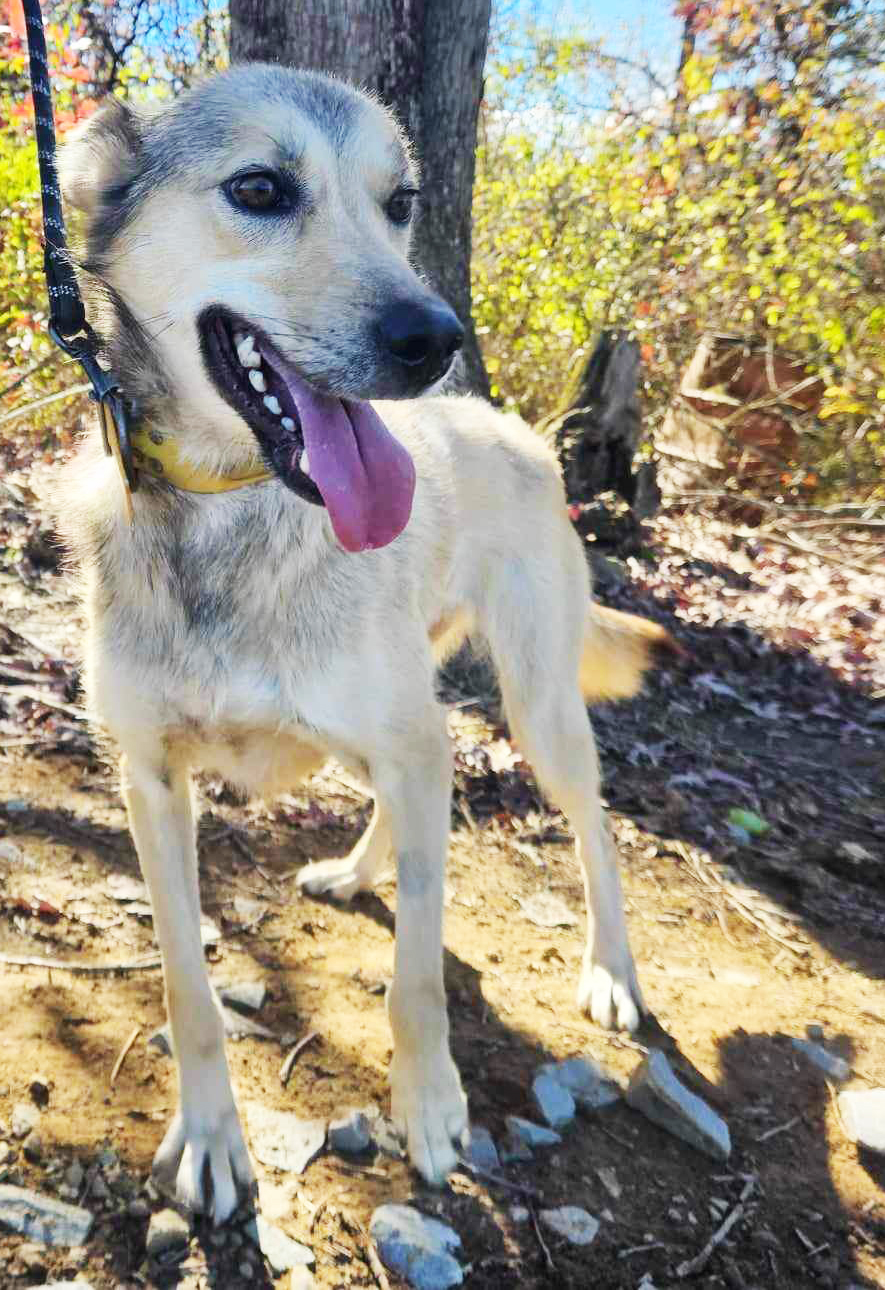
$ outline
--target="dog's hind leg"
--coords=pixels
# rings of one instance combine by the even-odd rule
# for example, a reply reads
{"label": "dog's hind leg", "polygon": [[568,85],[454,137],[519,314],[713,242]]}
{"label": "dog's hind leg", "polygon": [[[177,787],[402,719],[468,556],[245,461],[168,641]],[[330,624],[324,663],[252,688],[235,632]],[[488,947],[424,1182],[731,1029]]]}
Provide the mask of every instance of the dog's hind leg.
{"label": "dog's hind leg", "polygon": [[133,756],[131,752],[121,763],[122,788],[141,868],[150,892],[155,930],[162,954],[167,1006],[178,1073],[179,1107],[153,1162],[157,1175],[174,1181],[179,1199],[195,1211],[212,1211],[216,1223],[224,1222],[236,1207],[240,1194],[253,1183],[251,1166],[231,1088],[224,1047],[223,1022],[208,978],[201,939],[195,827],[190,777],[186,769],[167,767],[161,757]]}
{"label": "dog's hind leg", "polygon": [[[518,560],[502,571],[484,609],[482,621],[499,673],[505,707],[514,737],[550,798],[566,812],[576,835],[576,849],[583,876],[587,911],[587,942],[578,992],[578,1005],[602,1027],[635,1030],[644,1007],[629,946],[616,852],[600,800],[600,773],[595,742],[577,679],[584,638],[586,597],[589,591],[581,553],[575,568],[567,550],[548,553],[544,565]],[[565,581],[548,576],[553,559],[568,576]]]}
{"label": "dog's hind leg", "polygon": [[296,880],[299,890],[314,896],[327,895],[337,901],[349,901],[358,891],[370,889],[393,852],[388,822],[376,800],[370,824],[347,857],[327,859],[310,863],[299,872]]}
{"label": "dog's hind leg", "polygon": [[443,880],[450,819],[451,753],[441,710],[434,704],[421,723],[416,719],[394,755],[373,759],[371,769],[379,804],[389,820],[397,868],[396,940],[394,977],[387,1000],[394,1041],[390,1078],[392,1117],[407,1141],[410,1159],[428,1182],[440,1185],[457,1162],[453,1143],[462,1144],[467,1128],[467,1104],[449,1048],[449,1029],[443,980]]}

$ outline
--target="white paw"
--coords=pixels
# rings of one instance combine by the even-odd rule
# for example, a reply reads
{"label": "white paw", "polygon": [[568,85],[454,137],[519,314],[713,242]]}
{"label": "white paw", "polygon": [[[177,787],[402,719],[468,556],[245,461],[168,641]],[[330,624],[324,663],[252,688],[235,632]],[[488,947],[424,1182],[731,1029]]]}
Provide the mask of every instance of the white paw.
{"label": "white paw", "polygon": [[411,1163],[431,1185],[442,1185],[457,1164],[457,1150],[466,1147],[469,1134],[467,1102],[457,1070],[447,1050],[435,1060],[418,1058],[414,1062],[394,1055],[391,1066],[391,1115],[396,1128],[407,1144]]}
{"label": "white paw", "polygon": [[599,1025],[607,1029],[618,1029],[633,1032],[639,1027],[641,1015],[646,1011],[632,962],[629,958],[619,970],[612,970],[598,963],[585,959],[578,988],[577,999],[579,1007]]}
{"label": "white paw", "polygon": [[371,888],[372,882],[363,878],[357,866],[349,856],[338,859],[329,859],[310,863],[298,873],[296,881],[299,890],[313,896],[327,895],[336,901],[347,902],[359,891]]}
{"label": "white paw", "polygon": [[232,1099],[220,1110],[206,1104],[178,1110],[154,1158],[153,1169],[161,1183],[172,1186],[179,1201],[195,1212],[211,1213],[215,1225],[223,1224],[254,1185],[254,1176],[237,1111]]}

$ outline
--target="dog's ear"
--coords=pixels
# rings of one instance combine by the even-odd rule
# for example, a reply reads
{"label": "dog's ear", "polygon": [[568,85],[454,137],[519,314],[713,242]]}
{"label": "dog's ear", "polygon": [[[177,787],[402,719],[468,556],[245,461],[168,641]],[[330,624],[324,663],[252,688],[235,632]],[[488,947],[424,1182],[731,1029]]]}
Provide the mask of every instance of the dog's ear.
{"label": "dog's ear", "polygon": [[58,155],[58,169],[63,195],[70,204],[92,215],[115,193],[125,189],[138,172],[144,122],[128,105],[117,99],[112,99],[68,136]]}

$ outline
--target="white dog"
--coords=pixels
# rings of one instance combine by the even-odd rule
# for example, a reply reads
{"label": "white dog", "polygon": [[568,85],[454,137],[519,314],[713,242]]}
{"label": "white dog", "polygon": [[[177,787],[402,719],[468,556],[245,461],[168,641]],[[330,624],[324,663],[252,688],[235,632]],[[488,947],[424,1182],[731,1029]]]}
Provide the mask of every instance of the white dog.
{"label": "white dog", "polygon": [[308,865],[301,888],[345,898],[366,885],[392,851],[398,873],[395,974],[388,1001],[395,1046],[391,1070],[392,1110],[415,1166],[433,1183],[446,1178],[467,1125],[466,1100],[450,1052],[442,970],[443,872],[449,831],[451,758],[443,713],[434,698],[434,665],[470,631],[485,637],[496,663],[513,735],[574,827],[587,896],[588,940],[578,994],[580,1006],[604,1026],[635,1027],[643,1006],[628,945],[615,856],[600,803],[597,758],[584,697],[631,695],[663,628],[592,606],[584,551],[568,520],[556,461],[526,425],[471,398],[415,398],[444,375],[461,341],[459,322],[409,266],[409,226],[419,181],[407,144],[386,110],[341,82],[276,67],[251,64],[210,79],[160,111],[142,115],[117,102],[93,116],[61,157],[65,194],[87,214],[85,282],[108,361],[138,405],[137,455],[142,474],[130,525],[118,477],[97,436],[88,439],[64,479],[63,522],[83,574],[89,628],[84,679],[92,711],[122,748],[122,784],[133,836],[151,896],[179,1077],[180,1105],[154,1163],[175,1177],[180,1198],[224,1221],[252,1176],[225,1058],[222,1024],[202,952],[191,770],[208,768],[259,794],[281,791],[334,756],[373,785],[372,825],[349,858]]}

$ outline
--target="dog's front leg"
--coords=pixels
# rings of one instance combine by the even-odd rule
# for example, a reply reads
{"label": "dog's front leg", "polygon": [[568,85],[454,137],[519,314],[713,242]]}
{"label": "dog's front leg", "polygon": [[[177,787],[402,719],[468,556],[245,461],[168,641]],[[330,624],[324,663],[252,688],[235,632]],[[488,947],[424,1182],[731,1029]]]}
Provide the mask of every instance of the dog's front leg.
{"label": "dog's front leg", "polygon": [[185,770],[174,770],[129,755],[121,763],[123,793],[142,871],[150,892],[155,931],[162,954],[167,1006],[178,1073],[179,1107],[153,1162],[159,1177],[174,1181],[178,1198],[194,1210],[212,1212],[216,1223],[223,1223],[237,1206],[240,1191],[251,1188],[253,1175],[231,1088],[224,1048],[224,1028],[205,965],[201,937],[195,827],[190,776]]}
{"label": "dog's front leg", "polygon": [[398,879],[394,979],[388,995],[388,1008],[395,1044],[390,1073],[393,1120],[407,1142],[410,1160],[430,1184],[441,1184],[457,1163],[454,1143],[463,1143],[467,1128],[467,1103],[449,1047],[449,1030],[443,979],[443,880],[450,819],[451,755],[441,715],[435,711],[430,727],[422,729],[420,747],[407,738],[408,761],[372,767],[380,807],[389,818]]}

